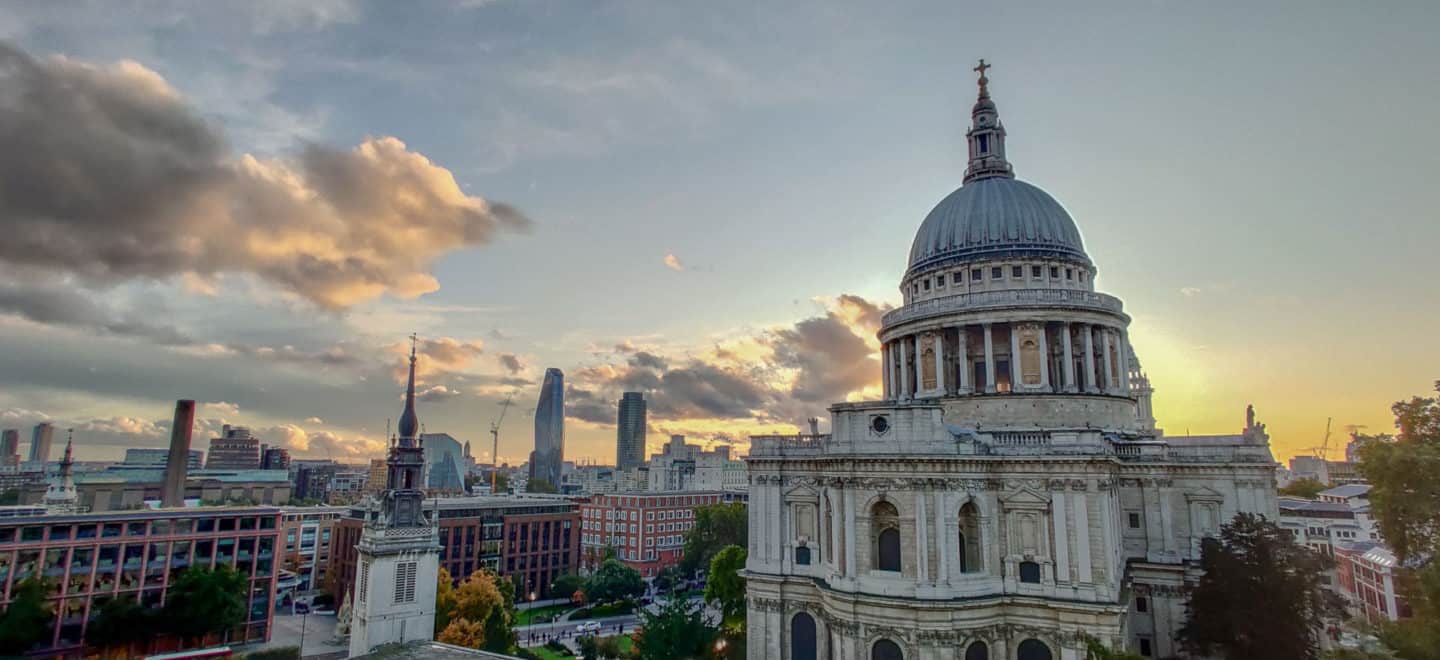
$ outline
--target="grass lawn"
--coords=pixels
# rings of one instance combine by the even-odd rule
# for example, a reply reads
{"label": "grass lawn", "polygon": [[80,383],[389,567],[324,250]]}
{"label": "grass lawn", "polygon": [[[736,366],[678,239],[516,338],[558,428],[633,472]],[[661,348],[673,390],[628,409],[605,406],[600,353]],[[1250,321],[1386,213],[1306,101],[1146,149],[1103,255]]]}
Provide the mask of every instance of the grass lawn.
{"label": "grass lawn", "polygon": [[541,646],[527,649],[543,660],[574,660],[574,656],[570,656],[562,655],[551,649]]}
{"label": "grass lawn", "polygon": [[594,618],[600,618],[633,613],[635,608],[633,604],[626,602],[621,602],[589,607],[571,616],[571,620],[577,621]]}
{"label": "grass lawn", "polygon": [[547,622],[555,616],[568,610],[573,609],[572,605],[561,604],[520,610],[516,610],[516,618],[514,625],[520,626],[529,625],[538,622]]}

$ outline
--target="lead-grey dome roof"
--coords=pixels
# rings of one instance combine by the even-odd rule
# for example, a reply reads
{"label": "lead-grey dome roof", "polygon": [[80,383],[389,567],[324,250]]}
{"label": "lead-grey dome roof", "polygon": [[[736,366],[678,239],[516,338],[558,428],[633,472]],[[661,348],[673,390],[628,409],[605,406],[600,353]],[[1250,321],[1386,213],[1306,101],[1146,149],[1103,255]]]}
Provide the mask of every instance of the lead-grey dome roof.
{"label": "lead-grey dome roof", "polygon": [[1053,198],[1038,187],[1012,178],[994,177],[971,181],[944,198],[927,216],[916,234],[910,254],[909,271],[913,271],[952,262],[968,261],[987,257],[1030,256],[1069,259],[1089,263],[1078,228],[1066,210]]}

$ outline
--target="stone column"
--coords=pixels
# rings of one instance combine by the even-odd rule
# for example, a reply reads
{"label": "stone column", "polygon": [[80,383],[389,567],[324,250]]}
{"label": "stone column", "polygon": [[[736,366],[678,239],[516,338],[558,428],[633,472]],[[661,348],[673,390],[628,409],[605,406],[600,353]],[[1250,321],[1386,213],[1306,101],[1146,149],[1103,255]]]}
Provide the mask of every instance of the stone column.
{"label": "stone column", "polygon": [[835,572],[840,573],[842,566],[841,556],[842,548],[841,542],[842,526],[842,504],[839,500],[839,493],[834,488],[830,488],[828,497],[829,509],[828,559]]}
{"label": "stone column", "polygon": [[1052,504],[1051,509],[1055,546],[1052,555],[1055,566],[1055,580],[1057,584],[1065,584],[1070,582],[1069,546],[1066,518],[1065,495],[1063,491],[1053,491],[1052,496]]}
{"label": "stone column", "polygon": [[1020,391],[1021,387],[1021,371],[1020,367],[1018,334],[1017,329],[1018,325],[1013,322],[1009,324],[1010,348],[1009,369],[1010,373],[1011,391],[1016,392]]}
{"label": "stone column", "polygon": [[846,487],[843,498],[845,522],[844,529],[844,560],[845,565],[844,576],[853,577],[858,574],[855,568],[856,555],[855,548],[856,539],[855,534],[856,524],[854,491]]}
{"label": "stone column", "polygon": [[1062,390],[1066,392],[1072,392],[1076,391],[1072,349],[1072,341],[1069,322],[1061,325],[1062,356],[1063,362],[1062,366],[1063,382]]}
{"label": "stone column", "polygon": [[913,366],[912,370],[913,372],[914,384],[912,392],[912,398],[919,398],[920,393],[924,390],[921,345],[921,336],[917,333],[911,337],[910,344]]}
{"label": "stone column", "polygon": [[1084,336],[1084,363],[1086,374],[1086,381],[1084,387],[1085,392],[1095,393],[1099,392],[1096,367],[1094,356],[1094,341],[1093,334],[1094,326],[1087,324],[1081,324],[1081,330]]}
{"label": "stone column", "polygon": [[938,556],[936,582],[949,582],[950,578],[949,567],[949,549],[951,540],[954,535],[949,530],[946,518],[948,492],[943,491],[936,491],[936,505],[934,514],[936,539],[936,551]]}
{"label": "stone column", "polygon": [[1088,584],[1093,583],[1093,568],[1090,537],[1087,492],[1072,493],[1072,502],[1074,514],[1076,536],[1077,582]]}
{"label": "stone column", "polygon": [[1102,355],[1104,379],[1101,391],[1105,393],[1113,393],[1115,377],[1113,371],[1113,366],[1112,358],[1113,352],[1111,334],[1110,328],[1101,327],[1102,347]]}
{"label": "stone column", "polygon": [[1051,388],[1049,369],[1049,364],[1050,356],[1048,346],[1048,328],[1045,322],[1039,323],[1039,346],[1041,374],[1041,388],[1048,392]]}
{"label": "stone column", "polygon": [[945,331],[943,326],[938,333],[936,340],[935,367],[937,378],[937,392],[942,396],[946,394],[947,386],[945,375],[944,358]]}
{"label": "stone column", "polygon": [[996,392],[995,382],[996,384],[995,363],[993,346],[992,323],[984,323],[983,326],[985,358],[985,373],[986,379],[984,392],[991,393]]}
{"label": "stone column", "polygon": [[928,581],[928,563],[929,557],[927,531],[928,524],[925,504],[926,494],[924,489],[916,490],[915,501],[915,523],[916,543],[915,562],[916,568],[915,572],[916,580],[922,583]]}
{"label": "stone column", "polygon": [[910,374],[909,363],[907,353],[907,347],[909,343],[904,337],[897,341],[899,345],[900,375],[900,400],[905,400],[909,399],[911,394],[909,372]]}
{"label": "stone column", "polygon": [[891,364],[890,355],[890,346],[888,343],[882,345],[881,353],[883,400],[893,400],[893,391],[891,381],[892,380],[890,368]]}
{"label": "stone column", "polygon": [[1128,396],[1130,393],[1129,372],[1130,350],[1128,339],[1128,331],[1122,328],[1118,332],[1119,355],[1120,367],[1119,376],[1122,393]]}
{"label": "stone column", "polygon": [[973,388],[971,381],[972,373],[969,362],[968,349],[968,335],[967,326],[962,325],[958,329],[957,357],[958,365],[958,391],[963,394],[971,392]]}

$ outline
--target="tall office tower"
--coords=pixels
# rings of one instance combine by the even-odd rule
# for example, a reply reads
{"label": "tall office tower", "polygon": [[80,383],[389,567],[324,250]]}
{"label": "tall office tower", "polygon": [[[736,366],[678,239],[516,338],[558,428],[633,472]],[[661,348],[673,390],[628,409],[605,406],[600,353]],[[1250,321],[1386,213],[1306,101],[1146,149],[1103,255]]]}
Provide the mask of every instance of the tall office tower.
{"label": "tall office tower", "polygon": [[11,466],[19,465],[19,433],[18,429],[6,429],[0,435],[0,463]]}
{"label": "tall office tower", "polygon": [[30,448],[29,461],[42,463],[48,461],[53,439],[54,428],[52,424],[47,422],[43,422],[36,425],[33,430]]}
{"label": "tall office tower", "polygon": [[182,507],[184,503],[184,493],[187,473],[189,452],[194,422],[195,402],[191,400],[177,400],[172,425],[171,441],[167,458],[161,497],[163,507]]}
{"label": "tall office tower", "polygon": [[562,370],[550,367],[545,374],[535,415],[534,450],[530,455],[529,480],[544,480],[558,489],[561,480],[564,455],[564,382]]}
{"label": "tall office tower", "polygon": [[645,461],[646,435],[646,402],[642,392],[624,392],[618,406],[616,462],[617,469],[624,470],[642,465]]}

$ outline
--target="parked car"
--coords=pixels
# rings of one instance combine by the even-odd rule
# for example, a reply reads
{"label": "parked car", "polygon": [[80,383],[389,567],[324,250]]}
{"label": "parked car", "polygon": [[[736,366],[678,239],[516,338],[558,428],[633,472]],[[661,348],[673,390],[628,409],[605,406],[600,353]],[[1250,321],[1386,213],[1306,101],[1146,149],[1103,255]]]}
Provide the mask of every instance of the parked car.
{"label": "parked car", "polygon": [[580,624],[577,629],[577,632],[582,633],[598,633],[601,629],[601,623],[594,621],[591,621]]}

